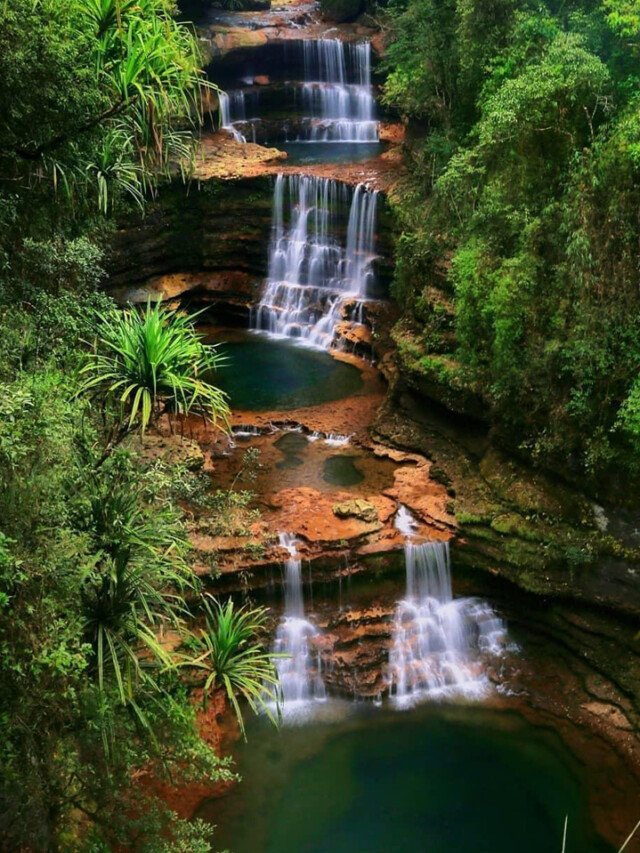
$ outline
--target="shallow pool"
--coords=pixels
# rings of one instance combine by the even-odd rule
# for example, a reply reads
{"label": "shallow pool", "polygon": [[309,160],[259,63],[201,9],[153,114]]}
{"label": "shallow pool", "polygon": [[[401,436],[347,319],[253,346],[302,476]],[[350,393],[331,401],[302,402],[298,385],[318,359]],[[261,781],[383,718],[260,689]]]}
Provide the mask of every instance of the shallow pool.
{"label": "shallow pool", "polygon": [[334,142],[330,143],[314,142],[287,142],[275,144],[278,149],[287,152],[288,156],[286,163],[290,165],[301,165],[319,163],[360,163],[377,157],[384,151],[385,145],[379,142],[361,143]]}
{"label": "shallow pool", "polygon": [[227,364],[215,374],[214,382],[229,394],[232,409],[256,411],[294,409],[338,400],[358,392],[364,386],[360,371],[352,365],[332,358],[328,353],[311,349],[289,340],[280,340],[251,332],[241,333],[234,331],[219,346],[219,351],[227,356]]}

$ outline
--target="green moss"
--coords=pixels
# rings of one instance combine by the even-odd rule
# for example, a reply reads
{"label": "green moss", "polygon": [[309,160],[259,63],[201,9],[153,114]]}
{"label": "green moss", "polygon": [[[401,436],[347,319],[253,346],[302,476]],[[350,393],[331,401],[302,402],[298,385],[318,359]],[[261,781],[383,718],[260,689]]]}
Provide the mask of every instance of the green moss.
{"label": "green moss", "polygon": [[463,510],[459,510],[456,514],[456,519],[460,525],[476,525],[491,524],[491,518],[492,517]]}
{"label": "green moss", "polygon": [[544,539],[544,535],[541,529],[521,516],[515,513],[505,513],[494,518],[491,522],[491,528],[498,533],[502,535],[512,535],[524,540],[534,542]]}

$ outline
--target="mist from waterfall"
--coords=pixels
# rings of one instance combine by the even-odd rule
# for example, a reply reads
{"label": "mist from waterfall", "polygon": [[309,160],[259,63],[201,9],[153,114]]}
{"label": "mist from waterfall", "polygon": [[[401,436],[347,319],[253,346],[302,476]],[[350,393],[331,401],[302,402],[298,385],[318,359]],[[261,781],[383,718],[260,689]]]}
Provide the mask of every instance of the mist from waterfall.
{"label": "mist from waterfall", "polygon": [[313,648],[313,639],[319,635],[319,631],[305,616],[302,578],[301,561],[297,552],[296,541],[290,534],[280,533],[279,538],[280,545],[288,550],[289,556],[284,565],[285,571],[284,585],[285,593],[285,606],[284,615],[278,627],[274,647],[274,653],[285,655],[274,659],[279,678],[282,701],[282,711],[284,716],[295,715],[305,711],[312,702],[324,701],[327,696],[322,678],[320,653]]}
{"label": "mist from waterfall", "polygon": [[405,537],[406,597],[397,604],[393,626],[393,641],[389,656],[389,692],[400,705],[411,704],[422,699],[455,696],[478,698],[488,693],[490,685],[485,668],[486,659],[499,656],[505,647],[506,626],[487,603],[477,598],[453,598],[448,542],[420,541],[415,538],[418,523],[403,505],[396,516],[396,527]]}
{"label": "mist from waterfall", "polygon": [[[314,347],[328,349],[334,343],[337,324],[343,319],[362,318],[361,303],[367,296],[374,279],[375,235],[377,192],[368,190],[361,184],[354,188],[333,180],[311,176],[278,174],[274,192],[268,278],[263,296],[251,319],[254,330],[268,332],[275,336],[296,338]],[[345,214],[348,208],[345,239]]]}

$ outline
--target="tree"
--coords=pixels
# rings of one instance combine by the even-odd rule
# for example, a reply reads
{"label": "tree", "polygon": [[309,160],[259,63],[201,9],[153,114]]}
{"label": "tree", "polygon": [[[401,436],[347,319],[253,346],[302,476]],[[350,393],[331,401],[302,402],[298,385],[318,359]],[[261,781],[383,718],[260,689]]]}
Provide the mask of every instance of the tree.
{"label": "tree", "polygon": [[[193,709],[164,650],[155,656],[157,618],[176,623],[185,606],[180,592],[189,576],[184,561],[185,536],[178,509],[162,494],[150,500],[139,487],[140,473],[121,454],[97,470],[90,449],[95,437],[86,401],[68,394],[69,376],[42,371],[3,385],[0,412],[0,609],[0,721],[2,777],[0,784],[0,808],[5,818],[0,835],[6,848],[71,849],[86,830],[106,834],[113,811],[121,810],[117,832],[127,833],[122,798],[130,786],[132,771],[148,765],[178,773],[187,753],[194,772],[213,779],[227,770],[197,737]],[[87,826],[78,825],[77,813],[85,813]],[[184,580],[172,583],[176,573]]]}
{"label": "tree", "polygon": [[391,23],[395,38],[386,55],[390,73],[384,98],[408,116],[412,173],[393,200],[403,230],[398,245],[394,292],[405,301],[405,316],[397,334],[404,337],[407,367],[425,373],[423,385],[437,389],[446,404],[449,384],[477,417],[479,395],[494,439],[531,460],[580,483],[605,499],[633,494],[619,481],[640,478],[640,456],[633,429],[634,385],[640,363],[639,302],[637,283],[639,136],[637,3],[623,0],[594,4],[577,0],[564,4],[461,0],[436,6],[428,0],[409,0]]}
{"label": "tree", "polygon": [[88,193],[96,199],[105,213],[123,191],[141,204],[145,193],[175,165],[187,169],[195,145],[192,131],[202,120],[202,89],[212,86],[204,79],[194,33],[171,17],[175,5],[169,0],[47,0],[8,0],[0,9],[0,72],[7,75],[0,96],[0,108],[6,120],[0,133],[0,173],[8,181],[26,181],[32,189],[48,180],[75,203]]}

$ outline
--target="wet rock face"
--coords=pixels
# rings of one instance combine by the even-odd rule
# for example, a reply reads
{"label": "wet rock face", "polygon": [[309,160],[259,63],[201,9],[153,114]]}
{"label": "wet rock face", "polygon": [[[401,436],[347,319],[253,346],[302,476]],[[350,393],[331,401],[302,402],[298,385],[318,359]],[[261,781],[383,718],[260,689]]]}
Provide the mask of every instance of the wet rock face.
{"label": "wet rock face", "polygon": [[[202,181],[187,186],[177,183],[163,189],[144,217],[133,216],[122,222],[113,241],[107,264],[110,291],[119,303],[145,303],[149,297],[201,306],[212,306],[216,323],[248,326],[251,308],[260,302],[268,272],[270,239],[272,231],[274,177],[270,174],[232,179],[227,149],[223,144],[225,179],[215,180],[215,146],[210,144],[199,172]],[[370,357],[373,347],[370,324],[384,325],[380,313],[387,303],[372,303],[365,311],[367,324],[355,328],[347,321],[338,324],[337,336],[343,349]],[[385,297],[391,274],[391,218],[381,197],[376,243],[380,256],[376,263],[376,297]],[[238,170],[243,171],[245,154],[255,151],[270,153],[256,145],[241,145],[237,160]]]}
{"label": "wet rock face", "polygon": [[112,293],[123,301],[145,301],[148,293],[159,293],[169,300],[189,294],[205,303],[217,303],[236,316],[248,314],[248,306],[256,300],[266,272],[271,221],[271,178],[265,177],[236,182],[214,182],[186,187],[178,184],[165,188],[144,218],[133,217],[122,223],[116,235],[108,263]]}
{"label": "wet rock face", "polygon": [[325,20],[337,23],[352,21],[363,11],[363,4],[362,0],[320,0],[320,7],[322,15]]}

